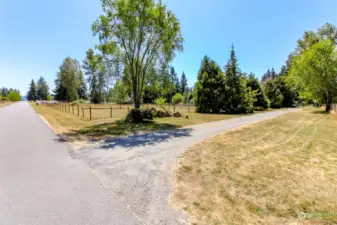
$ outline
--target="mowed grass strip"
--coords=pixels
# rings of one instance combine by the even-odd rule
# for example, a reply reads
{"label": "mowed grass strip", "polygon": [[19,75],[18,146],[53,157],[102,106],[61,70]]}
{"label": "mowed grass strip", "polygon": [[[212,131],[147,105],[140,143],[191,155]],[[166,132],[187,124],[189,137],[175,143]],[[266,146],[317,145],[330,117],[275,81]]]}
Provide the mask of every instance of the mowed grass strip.
{"label": "mowed grass strip", "polygon": [[173,174],[173,191],[172,200],[174,204],[187,212],[192,217],[192,224],[204,225],[241,224],[337,224],[337,115],[326,114],[318,109],[306,109],[300,112],[288,114],[275,119],[266,121],[230,132],[224,133],[188,149],[180,158],[180,162]]}
{"label": "mowed grass strip", "polygon": [[[113,118],[110,118],[110,110],[92,110],[93,119],[91,120],[87,117],[82,118],[82,110],[80,110],[80,116],[77,116],[77,106],[74,110],[74,114],[72,114],[72,107],[70,110],[71,113],[62,111],[54,108],[41,105],[31,104],[33,108],[48,121],[48,122],[57,134],[69,136],[69,140],[95,139],[99,139],[112,136],[125,135],[137,133],[180,128],[180,127],[221,120],[227,119],[240,115],[225,115],[190,113],[183,113],[184,116],[180,118],[171,117],[167,118],[157,118],[153,121],[147,121],[137,124],[127,123],[122,120],[127,115],[127,109],[113,109]],[[105,107],[109,108],[109,105],[92,105],[92,107]],[[88,114],[88,110],[85,110],[85,115]],[[188,114],[188,119],[184,118]]]}

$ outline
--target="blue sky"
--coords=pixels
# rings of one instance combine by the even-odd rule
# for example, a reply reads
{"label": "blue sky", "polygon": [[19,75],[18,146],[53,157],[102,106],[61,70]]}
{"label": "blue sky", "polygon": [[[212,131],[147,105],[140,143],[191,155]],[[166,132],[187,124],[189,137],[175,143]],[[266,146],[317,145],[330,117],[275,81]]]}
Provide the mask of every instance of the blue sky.
{"label": "blue sky", "polygon": [[[327,22],[337,25],[337,0],[280,0],[276,1],[264,0],[163,0],[176,15],[181,22],[182,32],[185,40],[183,53],[179,53],[172,64],[180,75],[184,70],[188,77],[189,85],[194,85],[201,60],[206,54],[223,66],[228,61],[230,46],[234,43],[241,69],[246,72],[252,72],[260,76],[269,68],[274,67],[277,71],[287,58],[288,54],[296,47],[296,42],[301,36],[305,30],[315,30]],[[37,79],[41,76],[45,77],[51,89],[60,64],[65,57],[70,56],[81,61],[85,55],[85,51],[97,43],[91,32],[91,24],[100,14],[101,6],[100,0],[59,0],[55,1],[35,0],[0,0],[0,86],[18,88],[25,95],[31,78]]]}

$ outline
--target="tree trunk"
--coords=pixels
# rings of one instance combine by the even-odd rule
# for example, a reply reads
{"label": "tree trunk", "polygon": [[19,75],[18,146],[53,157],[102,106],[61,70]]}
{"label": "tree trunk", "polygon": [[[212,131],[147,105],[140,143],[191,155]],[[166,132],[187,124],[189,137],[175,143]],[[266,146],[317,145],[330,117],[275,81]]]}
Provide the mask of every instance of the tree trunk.
{"label": "tree trunk", "polygon": [[331,104],[327,103],[326,106],[325,110],[326,112],[330,112],[331,108]]}

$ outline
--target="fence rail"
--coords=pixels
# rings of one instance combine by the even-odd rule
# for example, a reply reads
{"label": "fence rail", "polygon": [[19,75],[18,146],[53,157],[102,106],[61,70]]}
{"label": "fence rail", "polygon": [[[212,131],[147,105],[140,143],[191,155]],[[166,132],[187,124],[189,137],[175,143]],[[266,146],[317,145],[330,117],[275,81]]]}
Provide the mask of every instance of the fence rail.
{"label": "fence rail", "polygon": [[[85,118],[92,120],[94,117],[94,113],[96,110],[100,113],[96,113],[97,118],[121,118],[125,116],[130,110],[134,108],[133,105],[129,105],[115,104],[111,105],[107,104],[107,106],[96,106],[88,105],[90,106],[84,105],[73,105],[69,103],[49,102],[45,101],[43,102],[38,102],[38,104],[58,110]],[[167,104],[166,106],[169,111],[172,107],[174,113],[176,109],[184,110],[187,114],[194,110],[191,108],[195,106],[191,105],[182,105],[174,106],[171,104]],[[158,108],[158,106],[154,104],[142,104],[140,108],[151,108],[153,107]],[[106,115],[103,114],[106,113]]]}

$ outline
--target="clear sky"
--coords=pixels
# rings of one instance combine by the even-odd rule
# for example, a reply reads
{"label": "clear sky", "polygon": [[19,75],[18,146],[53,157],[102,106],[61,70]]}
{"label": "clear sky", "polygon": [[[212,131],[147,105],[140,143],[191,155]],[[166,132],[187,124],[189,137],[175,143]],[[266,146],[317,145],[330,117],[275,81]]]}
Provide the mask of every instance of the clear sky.
{"label": "clear sky", "polygon": [[[173,64],[179,74],[183,71],[187,74],[189,85],[194,85],[201,60],[206,54],[222,66],[228,61],[230,46],[234,43],[241,69],[245,72],[252,72],[260,77],[267,69],[273,67],[278,71],[287,58],[288,54],[296,47],[296,42],[301,36],[305,30],[315,30],[327,22],[337,25],[337,0],[329,0],[237,0],[163,0],[180,20],[184,39],[184,52],[177,55]],[[100,14],[101,6],[100,0],[59,0],[55,1],[37,0],[0,0],[0,86],[18,88],[24,95],[27,91],[29,83],[32,78],[36,80],[41,76],[45,77],[51,89],[59,66],[65,57],[70,56],[82,61],[88,48],[93,47],[97,42],[91,33],[91,24]]]}

